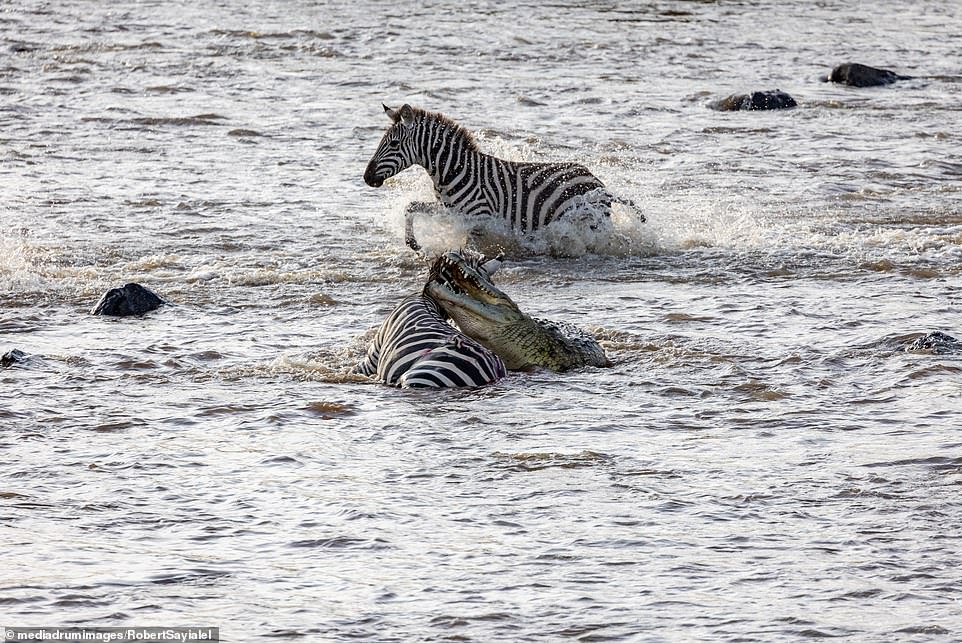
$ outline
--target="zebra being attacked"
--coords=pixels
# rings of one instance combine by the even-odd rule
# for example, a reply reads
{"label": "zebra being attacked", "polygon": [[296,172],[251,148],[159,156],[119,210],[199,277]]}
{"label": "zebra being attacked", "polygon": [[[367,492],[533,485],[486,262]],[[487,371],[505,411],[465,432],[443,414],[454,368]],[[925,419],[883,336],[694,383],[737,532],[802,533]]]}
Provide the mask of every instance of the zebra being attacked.
{"label": "zebra being attacked", "polygon": [[[613,197],[602,182],[583,166],[575,163],[542,163],[509,161],[481,152],[472,134],[446,116],[406,105],[396,109],[383,106],[392,123],[384,135],[364,174],[364,180],[370,187],[380,187],[385,180],[414,165],[421,165],[430,176],[441,204],[463,217],[488,216],[503,220],[516,233],[532,232],[558,219],[582,204],[591,203],[608,217],[613,200],[636,209],[640,222],[645,218],[630,200]],[[430,204],[414,203],[408,207],[405,218],[405,241],[413,250],[421,250],[412,227],[415,213],[431,210]]]}
{"label": "zebra being attacked", "polygon": [[[498,381],[506,375],[506,367],[500,357],[447,322],[448,317],[425,287],[424,291],[406,296],[381,325],[368,349],[365,359],[352,369],[353,373],[371,376],[386,384],[403,388],[477,387]],[[488,259],[482,256],[472,256],[465,259],[473,270],[487,276],[501,266],[501,258]]]}

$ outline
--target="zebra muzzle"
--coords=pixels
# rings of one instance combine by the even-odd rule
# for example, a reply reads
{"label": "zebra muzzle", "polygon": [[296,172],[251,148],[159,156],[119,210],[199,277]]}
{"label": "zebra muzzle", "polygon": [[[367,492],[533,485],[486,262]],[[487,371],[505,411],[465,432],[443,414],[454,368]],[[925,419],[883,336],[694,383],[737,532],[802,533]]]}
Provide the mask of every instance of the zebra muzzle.
{"label": "zebra muzzle", "polygon": [[364,179],[365,183],[371,187],[378,188],[382,186],[384,182],[384,178],[380,177],[372,170],[368,169],[364,175]]}

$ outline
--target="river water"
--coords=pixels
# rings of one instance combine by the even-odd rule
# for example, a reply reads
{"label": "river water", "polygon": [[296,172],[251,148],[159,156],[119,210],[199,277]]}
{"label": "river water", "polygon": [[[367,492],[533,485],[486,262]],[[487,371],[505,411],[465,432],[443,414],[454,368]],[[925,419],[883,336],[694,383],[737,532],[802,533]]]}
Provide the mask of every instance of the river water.
{"label": "river water", "polygon": [[[0,2],[0,353],[19,348],[30,358],[0,371],[0,626],[219,625],[224,640],[696,641],[838,638],[863,641],[962,639],[962,355],[958,350],[912,350],[913,339],[936,330],[962,338],[962,18],[955,3],[927,0],[877,2],[657,2],[630,9],[621,3],[427,2],[113,2]],[[497,282],[529,313],[584,325],[601,339],[614,366],[566,373],[519,373],[487,389],[405,392],[346,376],[376,327],[403,295],[421,287],[429,262],[403,245],[403,206],[431,195],[425,173],[415,167],[376,191],[360,178],[387,123],[381,102],[443,111],[477,134],[483,150],[513,159],[578,160],[646,212],[647,224],[616,210],[612,243],[593,243],[568,228],[505,246],[509,254]],[[94,318],[88,312],[104,290],[131,281],[144,283],[174,303],[142,318]],[[916,77],[887,87],[858,89],[818,82],[834,65],[853,60]],[[794,111],[721,113],[707,105],[731,93],[777,88],[796,97]],[[465,223],[442,217],[417,222],[428,256],[464,243]]]}

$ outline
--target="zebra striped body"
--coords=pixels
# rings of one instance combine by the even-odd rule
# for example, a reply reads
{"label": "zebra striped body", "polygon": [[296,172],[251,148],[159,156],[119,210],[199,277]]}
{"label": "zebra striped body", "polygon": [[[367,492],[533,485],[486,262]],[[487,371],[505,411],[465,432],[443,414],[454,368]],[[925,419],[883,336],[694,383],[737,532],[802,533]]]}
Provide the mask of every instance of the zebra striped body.
{"label": "zebra striped body", "polygon": [[385,110],[393,122],[368,165],[364,177],[368,186],[379,187],[388,178],[413,165],[420,165],[428,171],[442,204],[465,216],[491,216],[505,220],[517,232],[535,231],[586,201],[610,210],[612,198],[602,182],[581,165],[570,163],[526,163],[507,161],[481,152],[472,136],[460,126],[442,115],[404,105],[396,111],[385,106]]}
{"label": "zebra striped body", "polygon": [[353,372],[376,377],[386,384],[405,388],[479,386],[497,381],[506,375],[505,365],[499,357],[446,322],[446,318],[435,301],[429,296],[420,293],[407,296],[383,323],[369,348],[366,358],[354,368]]}

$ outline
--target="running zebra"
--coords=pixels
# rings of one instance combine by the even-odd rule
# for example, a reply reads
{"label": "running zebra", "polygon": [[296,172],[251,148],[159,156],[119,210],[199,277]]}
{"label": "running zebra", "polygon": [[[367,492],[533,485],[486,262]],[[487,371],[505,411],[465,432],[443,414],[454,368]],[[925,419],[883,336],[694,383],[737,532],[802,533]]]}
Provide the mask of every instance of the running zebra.
{"label": "running zebra", "polygon": [[[369,186],[380,187],[386,180],[413,165],[423,166],[430,176],[441,204],[464,216],[486,215],[505,220],[513,230],[523,232],[534,231],[560,217],[581,203],[592,202],[609,214],[612,200],[637,208],[631,201],[612,197],[602,182],[583,166],[572,163],[537,163],[508,161],[481,152],[473,136],[461,126],[443,115],[405,105],[398,109],[382,106],[393,123],[384,135],[364,174],[364,180]],[[413,214],[430,208],[429,204],[412,204],[408,209],[405,222],[406,243],[415,250],[421,249],[413,235]]]}
{"label": "running zebra", "polygon": [[[507,372],[504,362],[495,354],[448,323],[447,318],[437,302],[425,292],[406,296],[382,324],[369,348],[365,359],[352,369],[352,373],[373,376],[389,385],[405,388],[477,387],[494,382],[504,377]],[[482,271],[493,273],[500,265],[500,258],[487,260],[482,257],[469,260]]]}

